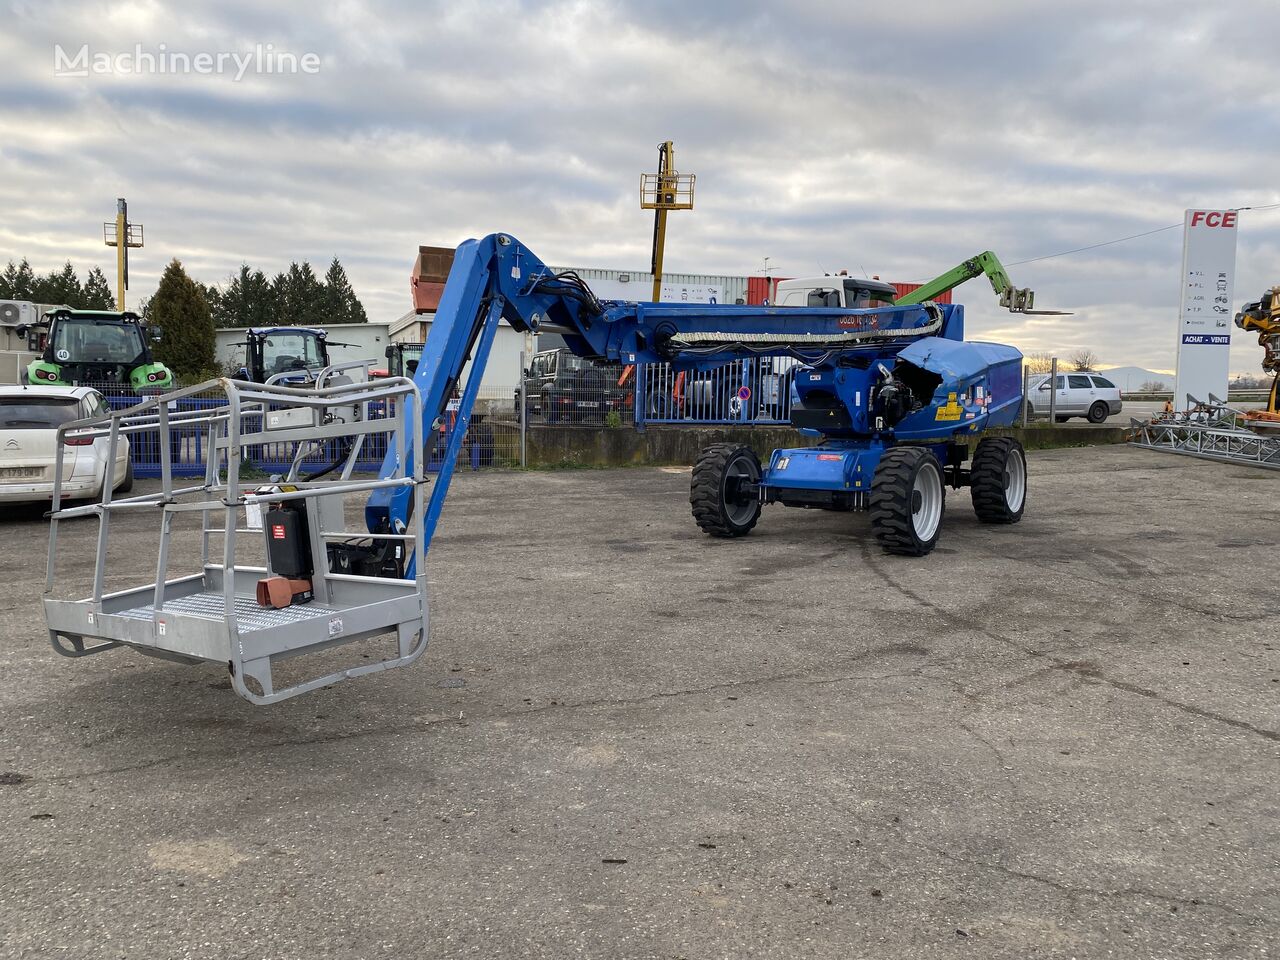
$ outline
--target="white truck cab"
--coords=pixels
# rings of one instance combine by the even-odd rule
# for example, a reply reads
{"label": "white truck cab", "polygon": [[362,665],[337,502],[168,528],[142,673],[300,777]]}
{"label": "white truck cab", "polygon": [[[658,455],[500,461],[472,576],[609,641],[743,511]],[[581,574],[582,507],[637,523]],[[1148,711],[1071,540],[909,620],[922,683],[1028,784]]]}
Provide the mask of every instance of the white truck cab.
{"label": "white truck cab", "polygon": [[879,304],[892,304],[899,296],[893,285],[878,279],[855,278],[842,274],[777,281],[775,289],[774,306],[840,307],[857,309],[874,307]]}

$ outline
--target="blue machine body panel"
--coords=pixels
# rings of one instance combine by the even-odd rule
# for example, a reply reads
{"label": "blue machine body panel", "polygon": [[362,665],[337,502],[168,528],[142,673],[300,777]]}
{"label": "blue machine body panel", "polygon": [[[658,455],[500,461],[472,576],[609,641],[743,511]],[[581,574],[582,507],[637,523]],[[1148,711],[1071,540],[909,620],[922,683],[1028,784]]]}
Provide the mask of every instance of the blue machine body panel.
{"label": "blue machine body panel", "polygon": [[[494,234],[461,244],[457,252],[415,374],[428,436],[452,397],[462,396],[454,435],[460,444],[498,318],[507,320],[517,331],[549,329],[562,335],[569,349],[581,356],[625,363],[670,362],[677,370],[709,370],[741,357],[788,355],[802,360],[793,381],[793,421],[797,427],[828,438],[821,447],[774,451],[761,482],[766,491],[866,492],[884,450],[903,441],[930,447],[945,465],[951,444],[990,426],[1012,424],[1021,406],[1021,354],[1011,346],[963,342],[964,317],[961,305],[925,304],[864,309],[599,301],[574,274],[556,274],[509,234]],[[406,488],[375,490],[365,509],[370,532],[391,532],[405,519],[411,498]],[[430,499],[425,529],[434,530],[452,471],[442,470]],[[390,448],[382,474],[390,477],[405,452]],[[459,390],[468,361],[474,362],[464,390]]]}

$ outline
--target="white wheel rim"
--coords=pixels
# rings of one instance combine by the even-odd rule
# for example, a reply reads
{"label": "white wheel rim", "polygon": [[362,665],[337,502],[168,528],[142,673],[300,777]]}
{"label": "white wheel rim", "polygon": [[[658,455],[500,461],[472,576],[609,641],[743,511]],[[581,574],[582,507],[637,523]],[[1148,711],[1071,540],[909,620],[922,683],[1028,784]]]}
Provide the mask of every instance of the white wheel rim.
{"label": "white wheel rim", "polygon": [[1026,491],[1026,473],[1025,462],[1020,451],[1012,450],[1005,463],[1003,478],[1006,505],[1011,512],[1017,512],[1022,508]]}
{"label": "white wheel rim", "polygon": [[940,522],[942,513],[943,495],[940,475],[936,466],[931,462],[925,462],[917,473],[912,488],[912,525],[917,538],[923,541],[929,541],[934,537]]}

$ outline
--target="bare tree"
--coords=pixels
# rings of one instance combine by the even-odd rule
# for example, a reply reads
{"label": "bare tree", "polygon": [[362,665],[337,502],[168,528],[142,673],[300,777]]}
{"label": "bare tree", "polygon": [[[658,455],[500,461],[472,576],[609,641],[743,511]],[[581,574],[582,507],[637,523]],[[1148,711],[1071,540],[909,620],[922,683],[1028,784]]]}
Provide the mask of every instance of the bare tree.
{"label": "bare tree", "polygon": [[1149,380],[1142,383],[1139,392],[1146,394],[1168,392],[1169,389],[1163,380]]}
{"label": "bare tree", "polygon": [[1051,353],[1044,351],[1038,351],[1024,356],[1024,366],[1033,374],[1045,374],[1051,372],[1054,358]]}
{"label": "bare tree", "polygon": [[1099,361],[1097,354],[1090,349],[1086,348],[1081,348],[1074,351],[1070,356],[1070,360],[1076,371],[1091,371]]}

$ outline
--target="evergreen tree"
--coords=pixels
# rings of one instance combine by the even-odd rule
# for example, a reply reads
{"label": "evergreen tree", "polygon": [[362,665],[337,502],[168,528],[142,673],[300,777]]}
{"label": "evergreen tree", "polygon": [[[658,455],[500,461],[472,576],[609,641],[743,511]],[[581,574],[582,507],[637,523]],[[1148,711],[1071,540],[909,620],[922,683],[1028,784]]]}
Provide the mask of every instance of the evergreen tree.
{"label": "evergreen tree", "polygon": [[217,324],[217,318],[221,311],[221,302],[222,294],[219,288],[215,285],[209,284],[205,284],[199,281],[194,281],[199,289],[209,307],[212,320],[216,328]]}
{"label": "evergreen tree", "polygon": [[301,325],[308,326],[322,326],[327,322],[334,322],[325,316],[325,289],[309,263],[305,260],[297,270],[296,287],[299,292],[300,313],[302,318]]}
{"label": "evergreen tree", "polygon": [[17,266],[11,260],[0,276],[0,299],[23,300],[32,301],[32,291],[36,281],[33,271],[27,259],[23,258]]}
{"label": "evergreen tree", "polygon": [[273,306],[273,315],[271,325],[285,325],[288,309],[288,300],[287,291],[288,281],[285,273],[281,272],[275,275],[270,282],[270,295]]}
{"label": "evergreen tree", "polygon": [[75,308],[79,306],[83,292],[76,271],[68,260],[61,270],[52,271],[45,277],[38,279],[33,286],[31,299],[38,303],[63,304]]}
{"label": "evergreen tree", "polygon": [[324,283],[324,312],[329,323],[346,323],[367,322],[367,316],[355,293],[339,260],[335,256],[326,273]]}
{"label": "evergreen tree", "polygon": [[178,260],[174,259],[166,268],[154,295],[146,305],[149,322],[162,327],[162,338],[155,348],[155,357],[167,365],[179,376],[189,381],[214,371],[216,365],[214,328],[209,307],[200,285],[189,277]]}
{"label": "evergreen tree", "polygon": [[221,292],[213,312],[215,327],[252,327],[269,326],[275,323],[274,294],[270,283],[261,270],[255,271],[243,263],[237,274],[232,275]]}
{"label": "evergreen tree", "polygon": [[93,266],[87,276],[84,285],[79,307],[83,309],[100,310],[114,310],[116,306],[116,298],[106,277],[98,267]]}
{"label": "evergreen tree", "polygon": [[277,275],[272,287],[276,298],[276,324],[283,326],[319,326],[325,324],[325,291],[308,262],[293,262],[285,273]]}

